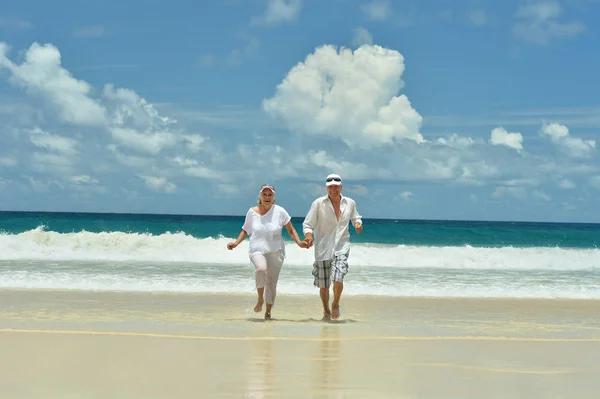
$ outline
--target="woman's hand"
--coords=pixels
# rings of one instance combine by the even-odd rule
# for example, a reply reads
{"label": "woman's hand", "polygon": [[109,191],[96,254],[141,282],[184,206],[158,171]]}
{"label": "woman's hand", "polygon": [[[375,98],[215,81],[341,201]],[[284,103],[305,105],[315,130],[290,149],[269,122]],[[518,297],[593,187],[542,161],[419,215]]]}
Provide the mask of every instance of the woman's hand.
{"label": "woman's hand", "polygon": [[304,248],[309,248],[309,244],[305,241],[298,241],[298,243],[297,243],[299,247]]}
{"label": "woman's hand", "polygon": [[238,244],[234,242],[229,242],[227,245],[227,249],[230,250],[231,250],[237,247]]}

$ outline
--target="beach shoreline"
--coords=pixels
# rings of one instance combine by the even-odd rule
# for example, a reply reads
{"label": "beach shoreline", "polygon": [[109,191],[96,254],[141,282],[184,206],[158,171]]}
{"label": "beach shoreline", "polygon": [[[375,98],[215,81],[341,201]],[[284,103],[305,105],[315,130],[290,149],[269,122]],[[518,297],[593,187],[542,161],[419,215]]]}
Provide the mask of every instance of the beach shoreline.
{"label": "beach shoreline", "polygon": [[5,398],[175,398],[200,397],[295,398],[452,398],[561,397],[593,398],[600,388],[600,369],[596,362],[600,347],[600,301],[569,299],[479,299],[345,296],[341,320],[322,323],[318,295],[278,295],[272,321],[266,322],[252,310],[255,295],[69,291],[0,289],[0,397]]}

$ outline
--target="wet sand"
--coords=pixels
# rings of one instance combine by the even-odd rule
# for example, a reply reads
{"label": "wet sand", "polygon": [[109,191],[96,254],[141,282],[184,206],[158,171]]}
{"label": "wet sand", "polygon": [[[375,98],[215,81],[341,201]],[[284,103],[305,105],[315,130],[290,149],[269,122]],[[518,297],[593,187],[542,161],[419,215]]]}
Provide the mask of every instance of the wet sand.
{"label": "wet sand", "polygon": [[317,293],[313,296],[279,296],[273,312],[274,321],[265,322],[252,311],[254,296],[250,295],[215,295],[33,291],[0,290],[0,397],[8,398],[266,398],[595,398],[600,390],[600,301],[572,300],[508,300],[360,297],[347,296],[342,305],[343,315],[339,321],[322,322]]}

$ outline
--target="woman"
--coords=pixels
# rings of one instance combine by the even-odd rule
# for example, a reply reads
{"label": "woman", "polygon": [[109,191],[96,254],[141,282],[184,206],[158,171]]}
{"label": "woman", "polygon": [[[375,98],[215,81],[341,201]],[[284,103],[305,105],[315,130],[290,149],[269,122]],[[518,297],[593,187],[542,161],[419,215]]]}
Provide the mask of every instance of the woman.
{"label": "woman", "polygon": [[275,188],[271,185],[265,184],[260,187],[258,198],[258,205],[249,209],[246,215],[245,222],[236,241],[227,244],[227,248],[231,250],[235,248],[248,236],[250,237],[249,244],[249,257],[255,268],[255,276],[258,299],[254,312],[261,312],[263,304],[266,300],[265,320],[271,320],[271,310],[275,300],[278,279],[285,256],[285,246],[282,235],[282,227],[285,227],[289,235],[300,248],[308,248],[307,242],[301,241],[291,222],[291,217],[284,208],[275,204]]}

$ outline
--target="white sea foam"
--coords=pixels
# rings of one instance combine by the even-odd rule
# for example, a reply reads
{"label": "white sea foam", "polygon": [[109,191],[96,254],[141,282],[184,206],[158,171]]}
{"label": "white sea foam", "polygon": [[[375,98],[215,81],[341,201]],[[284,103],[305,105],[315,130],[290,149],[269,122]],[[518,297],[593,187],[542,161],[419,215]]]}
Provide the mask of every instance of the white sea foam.
{"label": "white sea foam", "polygon": [[[225,246],[232,238],[208,238],[198,239],[184,233],[167,233],[158,235],[118,232],[93,233],[84,231],[73,233],[59,233],[39,228],[18,234],[0,234],[0,260],[25,261],[29,260],[64,261],[158,262],[162,263],[227,264],[248,265],[248,249],[246,241],[233,251],[228,251]],[[404,245],[377,245],[353,243],[350,260],[353,267],[362,268],[380,267],[505,270],[587,270],[600,269],[600,251],[596,249],[526,248],[505,247],[501,248],[408,246]],[[287,266],[304,266],[312,264],[314,251],[300,248],[290,241],[287,245]]]}

